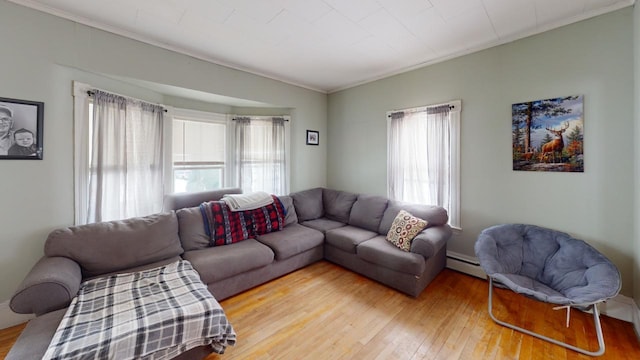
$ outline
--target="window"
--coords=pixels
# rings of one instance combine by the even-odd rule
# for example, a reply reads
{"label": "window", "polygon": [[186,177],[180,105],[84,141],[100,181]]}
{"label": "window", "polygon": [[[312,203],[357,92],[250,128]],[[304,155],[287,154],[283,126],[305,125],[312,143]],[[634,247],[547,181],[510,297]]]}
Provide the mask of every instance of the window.
{"label": "window", "polygon": [[172,125],[172,154],[173,192],[192,192],[218,189],[228,187],[229,165],[227,159],[227,124],[226,115],[175,109]]}
{"label": "window", "polygon": [[236,117],[234,121],[235,133],[234,139],[235,143],[235,171],[237,182],[244,192],[263,191],[279,195],[283,195],[288,193],[288,120],[282,117],[263,117],[254,116],[250,117]]}
{"label": "window", "polygon": [[388,164],[387,168],[388,184],[388,196],[392,199],[404,201],[442,206],[448,211],[450,226],[460,228],[459,205],[459,137],[461,100],[445,104],[388,112]]}
{"label": "window", "polygon": [[160,106],[92,88],[84,84],[74,83],[74,129],[75,223],[80,224],[121,219],[152,214],[161,210],[163,191],[162,175],[163,171],[163,154],[162,144],[164,109]]}
{"label": "window", "polygon": [[289,190],[289,116],[259,116],[241,117],[239,121],[231,121],[230,115],[171,108],[167,116],[163,107],[135,99],[94,89],[91,85],[74,82],[74,161],[75,225],[147,215],[161,211],[164,194],[170,192],[192,192],[240,186],[245,193],[260,190],[278,195],[287,194]]}
{"label": "window", "polygon": [[234,116],[175,108],[172,123],[172,179],[174,192],[191,192],[218,189],[226,187],[240,187],[244,192],[263,191],[275,194],[287,194],[289,181],[288,154],[289,119],[284,117],[258,116]]}

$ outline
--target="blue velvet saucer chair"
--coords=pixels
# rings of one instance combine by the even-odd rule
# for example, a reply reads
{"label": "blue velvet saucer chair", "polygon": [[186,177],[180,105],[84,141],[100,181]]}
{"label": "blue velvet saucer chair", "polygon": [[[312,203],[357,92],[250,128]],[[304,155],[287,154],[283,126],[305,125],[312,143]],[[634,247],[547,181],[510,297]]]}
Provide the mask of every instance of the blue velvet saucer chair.
{"label": "blue velvet saucer chair", "polygon": [[[605,347],[597,304],[618,295],[621,285],[620,274],[615,265],[603,255],[582,240],[575,239],[565,233],[533,225],[519,224],[504,224],[490,227],[481,232],[475,245],[475,251],[481,266],[488,276],[489,284],[488,312],[493,321],[501,325],[586,355],[597,356],[604,354]],[[592,310],[594,324],[599,346],[598,351],[591,351],[571,345],[497,319],[492,311],[493,288],[497,284],[523,295],[547,303],[556,304],[558,309],[567,308],[567,328],[569,323],[570,308],[574,307],[583,310]]]}

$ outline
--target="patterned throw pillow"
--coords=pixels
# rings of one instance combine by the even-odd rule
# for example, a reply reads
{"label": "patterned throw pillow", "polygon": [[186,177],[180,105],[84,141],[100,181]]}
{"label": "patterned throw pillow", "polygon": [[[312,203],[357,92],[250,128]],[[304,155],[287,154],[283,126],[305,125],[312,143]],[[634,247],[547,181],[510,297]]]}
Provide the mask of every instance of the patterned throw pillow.
{"label": "patterned throw pillow", "polygon": [[428,222],[422,219],[415,217],[406,211],[402,209],[395,218],[385,239],[392,243],[402,250],[409,252],[411,247],[411,242],[417,234],[427,226]]}

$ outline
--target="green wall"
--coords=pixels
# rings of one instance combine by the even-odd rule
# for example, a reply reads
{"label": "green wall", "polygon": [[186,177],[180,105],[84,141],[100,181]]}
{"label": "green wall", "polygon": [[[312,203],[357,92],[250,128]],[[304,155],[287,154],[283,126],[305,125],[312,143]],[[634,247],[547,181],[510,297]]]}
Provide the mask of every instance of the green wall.
{"label": "green wall", "polygon": [[122,79],[134,79],[270,104],[290,110],[291,118],[292,142],[291,191],[326,185],[326,143],[316,146],[305,146],[306,129],[315,129],[326,135],[327,95],[262,77],[220,66],[95,29],[1,0],[0,7],[0,41],[2,74],[0,78],[0,97],[41,101],[45,103],[44,126],[44,161],[13,161],[5,160],[0,162],[0,230],[0,305],[4,305],[31,267],[43,253],[43,243],[48,233],[55,228],[73,224],[73,114],[72,81],[76,80],[118,93],[168,105],[187,106],[194,104],[203,110],[209,106],[213,111],[228,108],[244,112],[249,110],[177,98],[123,82]]}
{"label": "green wall", "polygon": [[[633,162],[635,168],[634,215],[633,219],[635,224],[634,235],[634,259],[633,268],[634,298],[638,307],[635,314],[640,315],[640,164],[637,159],[640,159],[640,142],[634,141],[634,146],[635,158]],[[634,21],[633,33],[634,65],[634,94],[633,101],[634,105],[635,129],[635,139],[640,139],[640,101],[636,101],[640,96],[640,6],[634,6],[634,11],[633,15]],[[640,332],[640,317],[636,317],[636,331]]]}
{"label": "green wall", "polygon": [[[497,223],[530,223],[565,231],[585,240],[604,253],[617,264],[623,276],[623,293],[632,296],[634,237],[634,135],[633,25],[633,8],[622,10],[507,44],[335,93],[329,95],[328,129],[328,187],[351,191],[386,195],[386,112],[390,110],[439,103],[456,99],[462,99],[461,128],[461,210],[462,232],[455,234],[448,246],[449,250],[472,256],[475,239],[482,229]],[[585,173],[516,172],[511,169],[511,104],[519,102],[577,94],[584,94],[585,148]]]}

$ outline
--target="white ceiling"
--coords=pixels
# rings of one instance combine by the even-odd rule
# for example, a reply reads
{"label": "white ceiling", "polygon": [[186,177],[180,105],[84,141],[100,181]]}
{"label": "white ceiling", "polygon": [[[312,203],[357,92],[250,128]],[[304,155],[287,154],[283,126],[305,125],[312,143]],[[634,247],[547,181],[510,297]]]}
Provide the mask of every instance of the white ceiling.
{"label": "white ceiling", "polygon": [[216,63],[323,92],[331,92],[511,41],[631,5],[636,0],[106,0],[98,1],[76,0],[10,0],[10,1],[101,29]]}

